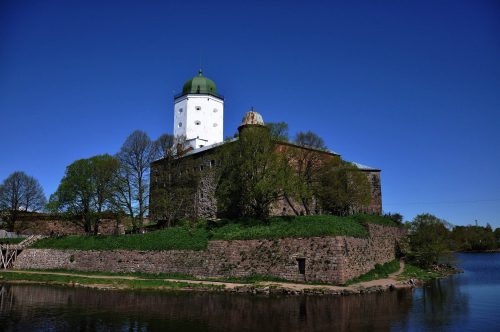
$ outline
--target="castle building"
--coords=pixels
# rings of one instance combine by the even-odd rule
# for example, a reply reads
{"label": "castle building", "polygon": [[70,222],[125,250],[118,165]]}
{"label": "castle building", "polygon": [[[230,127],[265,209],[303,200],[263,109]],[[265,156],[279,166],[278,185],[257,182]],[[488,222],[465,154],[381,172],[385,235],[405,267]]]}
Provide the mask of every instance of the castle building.
{"label": "castle building", "polygon": [[[232,143],[223,140],[223,127],[224,97],[220,95],[214,82],[203,76],[201,69],[197,76],[189,80],[184,84],[182,92],[174,97],[174,136],[178,142],[182,142],[183,148],[183,155],[176,160],[183,164],[186,172],[197,171],[201,176],[197,190],[193,193],[192,202],[188,208],[196,217],[205,218],[215,218],[217,214],[217,202],[215,196],[215,190],[217,185],[214,181],[213,172],[206,172],[216,165],[215,155],[220,146]],[[159,188],[167,188],[168,179],[172,178],[171,174],[165,174],[172,171],[171,167],[166,167],[166,159],[155,160],[151,165],[151,176],[150,211],[153,218],[160,220],[167,214],[158,202],[165,200],[159,193]],[[380,177],[380,170],[356,163],[351,162],[360,171],[366,174],[371,188],[371,200],[367,207],[354,212],[382,214],[382,199]],[[332,151],[327,151],[299,145],[291,142],[276,141],[276,153],[282,153],[292,150],[298,150],[316,153],[320,159],[336,158],[340,159],[340,155]],[[305,211],[297,202],[281,199],[271,209],[271,215],[293,215],[309,213],[321,213],[320,209],[316,208],[312,211]],[[238,129],[240,131],[253,126],[265,126],[262,116],[252,109],[244,115],[242,122]]]}

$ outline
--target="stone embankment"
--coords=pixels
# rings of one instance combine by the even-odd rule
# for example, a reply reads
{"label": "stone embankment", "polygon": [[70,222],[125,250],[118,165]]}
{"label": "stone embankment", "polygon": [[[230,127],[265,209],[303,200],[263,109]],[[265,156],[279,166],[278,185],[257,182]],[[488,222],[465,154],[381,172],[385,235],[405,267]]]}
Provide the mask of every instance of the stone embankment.
{"label": "stone embankment", "polygon": [[[404,288],[411,288],[421,285],[418,281],[413,279],[401,281],[397,281],[397,277],[403,272],[404,267],[404,263],[402,260],[400,270],[388,276],[387,278],[358,283],[350,286],[318,285],[300,283],[280,282],[257,282],[249,284],[234,282],[207,280],[165,279],[148,279],[132,276],[103,275],[42,271],[6,271],[2,274],[21,274],[25,276],[26,280],[12,280],[8,278],[4,278],[0,272],[0,280],[13,283],[19,282],[58,284],[74,287],[83,287],[99,289],[125,289],[130,288],[125,284],[119,281],[161,281],[171,284],[169,285],[180,283],[184,285],[182,288],[170,286],[165,287],[161,285],[154,286],[153,289],[164,290],[189,290],[210,291],[267,295],[353,295],[360,294],[375,293]],[[52,281],[29,281],[29,275],[36,277],[38,275],[49,276],[53,276]],[[60,277],[78,278],[81,282],[64,282],[58,281]],[[88,283],[84,280],[89,279]],[[48,280],[52,278],[44,278]]]}
{"label": "stone embankment", "polygon": [[17,258],[14,264],[14,269],[61,269],[81,271],[92,271],[122,273],[132,272],[182,274],[202,278],[247,277],[257,275],[271,276],[297,282],[320,282],[334,284],[342,284],[371,270],[377,264],[382,264],[394,260],[399,242],[405,233],[399,228],[368,224],[369,238],[357,238],[341,236],[331,237],[289,238],[270,240],[254,240],[210,241],[206,250],[132,251],[126,250],[104,251],[62,250],[46,249],[26,249]]}

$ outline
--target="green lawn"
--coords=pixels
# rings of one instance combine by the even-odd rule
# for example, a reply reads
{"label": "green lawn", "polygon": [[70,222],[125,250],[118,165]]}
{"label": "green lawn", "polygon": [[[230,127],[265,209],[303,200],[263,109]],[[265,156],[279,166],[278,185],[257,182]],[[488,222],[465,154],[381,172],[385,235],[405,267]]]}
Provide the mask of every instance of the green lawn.
{"label": "green lawn", "polygon": [[1,238],[0,240],[0,244],[17,244],[21,242],[25,239],[25,237],[22,237],[18,238]]}
{"label": "green lawn", "polygon": [[349,236],[361,238],[365,238],[369,235],[363,224],[368,223],[374,223],[389,226],[396,226],[393,222],[383,217],[367,215],[358,215],[349,217],[327,216],[308,216],[286,217],[275,217],[266,222],[253,220],[223,221],[213,224],[202,223],[195,228],[185,227],[174,227],[143,234],[138,234],[115,236],[67,236],[43,239],[37,242],[32,247],[37,248],[70,249],[86,250],[114,250],[118,249],[135,250],[204,250],[207,246],[209,240],[237,240],[260,239],[274,239],[292,237],[339,236]]}

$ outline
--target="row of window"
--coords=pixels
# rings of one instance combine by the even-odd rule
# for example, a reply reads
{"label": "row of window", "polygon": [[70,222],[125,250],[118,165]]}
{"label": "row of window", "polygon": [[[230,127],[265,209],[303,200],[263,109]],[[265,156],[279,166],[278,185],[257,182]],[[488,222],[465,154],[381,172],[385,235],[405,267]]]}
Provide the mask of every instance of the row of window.
{"label": "row of window", "polygon": [[[201,108],[200,106],[196,106],[195,108],[198,112],[199,110],[200,112]],[[183,108],[179,108],[178,111],[179,113],[183,113],[184,109],[183,111]],[[215,113],[219,112],[218,111],[218,109],[214,108],[213,111]]]}
{"label": "row of window", "polygon": [[[201,121],[197,120],[193,123],[196,125],[201,125]],[[179,129],[180,128],[183,126],[182,122],[179,122],[178,125]],[[218,125],[217,123],[213,123],[213,127],[217,127]]]}

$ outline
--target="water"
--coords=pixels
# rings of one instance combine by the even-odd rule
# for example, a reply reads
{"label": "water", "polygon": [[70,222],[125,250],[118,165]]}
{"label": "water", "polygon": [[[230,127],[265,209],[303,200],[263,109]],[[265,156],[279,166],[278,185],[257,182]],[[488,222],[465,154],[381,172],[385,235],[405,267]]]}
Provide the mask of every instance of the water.
{"label": "water", "polygon": [[377,294],[338,297],[328,296],[277,296],[271,297],[230,294],[181,292],[173,293],[119,291],[98,291],[89,289],[31,285],[0,285],[0,331],[211,331],[401,331],[500,331],[500,253],[494,254],[457,254],[465,273],[431,283],[422,289],[396,291]]}

